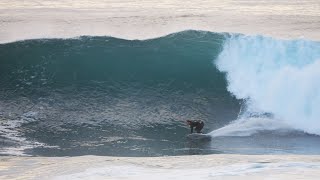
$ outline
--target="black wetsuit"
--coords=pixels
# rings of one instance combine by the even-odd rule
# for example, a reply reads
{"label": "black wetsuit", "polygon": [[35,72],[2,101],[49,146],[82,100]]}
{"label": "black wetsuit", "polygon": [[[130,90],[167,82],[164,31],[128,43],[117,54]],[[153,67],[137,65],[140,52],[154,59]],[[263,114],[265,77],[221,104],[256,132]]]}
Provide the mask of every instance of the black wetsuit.
{"label": "black wetsuit", "polygon": [[191,129],[191,133],[193,133],[193,129],[195,126],[195,130],[197,133],[201,133],[201,129],[202,130],[204,126],[204,122],[202,121],[191,121],[189,124],[189,125]]}

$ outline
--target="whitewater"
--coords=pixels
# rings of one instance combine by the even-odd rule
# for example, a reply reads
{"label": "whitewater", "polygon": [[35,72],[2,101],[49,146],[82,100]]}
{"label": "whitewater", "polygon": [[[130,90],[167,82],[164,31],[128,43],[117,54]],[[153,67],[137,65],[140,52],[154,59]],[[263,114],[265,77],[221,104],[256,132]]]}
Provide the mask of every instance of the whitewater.
{"label": "whitewater", "polygon": [[[160,2],[151,0],[136,1],[132,0],[124,1],[107,0],[98,1],[0,0],[0,178],[7,179],[135,179],[165,178],[184,179],[269,179],[319,179],[320,97],[320,4],[318,0],[289,1],[216,0],[196,1],[165,0]],[[204,132],[211,136],[211,141],[192,142],[185,137],[189,131],[184,122],[188,118],[205,120]]]}
{"label": "whitewater", "polygon": [[[300,130],[312,134],[320,134],[320,129],[318,120],[320,115],[319,107],[320,105],[320,83],[319,79],[320,75],[320,55],[319,42],[315,42],[303,40],[304,39],[291,41],[277,40],[260,36],[233,36],[226,41],[223,50],[215,63],[220,71],[226,72],[226,76],[229,83],[228,90],[239,99],[246,99],[246,108],[240,118],[239,122],[234,122],[233,126],[237,124],[243,127],[238,129],[249,129],[245,125],[245,123],[255,127],[254,122],[259,123],[262,128],[273,129],[284,129],[288,128]],[[264,113],[264,112],[273,114],[272,120],[265,118],[261,120],[266,124],[263,125],[254,118],[250,119],[250,113]],[[254,133],[258,128],[252,128]],[[218,133],[212,132],[213,135]]]}

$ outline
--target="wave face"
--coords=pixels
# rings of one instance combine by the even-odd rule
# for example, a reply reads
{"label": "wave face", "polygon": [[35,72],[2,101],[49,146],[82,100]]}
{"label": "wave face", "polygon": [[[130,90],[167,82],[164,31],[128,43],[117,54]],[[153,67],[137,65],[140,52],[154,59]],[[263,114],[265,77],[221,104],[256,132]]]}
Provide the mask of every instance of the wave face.
{"label": "wave face", "polygon": [[[0,153],[14,155],[68,156],[84,155],[143,156],[224,153],[262,154],[271,153],[286,153],[315,154],[320,152],[319,137],[309,134],[319,134],[317,120],[319,113],[319,43],[304,40],[284,41],[265,37],[224,34],[199,31],[185,31],[159,38],[141,41],[119,39],[111,37],[82,37],[75,39],[44,39],[23,41],[0,45],[0,139]],[[205,123],[204,133],[210,133],[214,138],[212,142],[196,142],[188,140],[185,135],[190,131],[184,121],[188,119],[202,119]]]}
{"label": "wave face", "polygon": [[235,118],[239,110],[239,102],[227,92],[225,77],[211,63],[212,59],[216,58],[221,50],[225,36],[221,34],[193,31],[187,31],[155,39],[140,41],[133,41],[118,39],[110,37],[83,37],[76,39],[52,39],[30,40],[0,45],[0,85],[1,89],[0,98],[2,130],[5,141],[3,153],[12,153],[13,149],[7,147],[26,146],[24,153],[46,155],[76,155],[87,154],[135,156],[143,155],[180,154],[185,152],[171,150],[170,147],[181,149],[185,148],[185,135],[190,132],[185,123],[185,119],[203,119],[206,123],[206,131],[220,127]]}
{"label": "wave face", "polygon": [[[289,41],[281,40],[259,36],[231,36],[225,43],[224,48],[215,62],[219,70],[226,73],[226,77],[228,81],[228,89],[237,99],[247,99],[246,110],[243,116],[253,113],[256,114],[271,113],[276,124],[287,124],[288,127],[306,132],[312,134],[320,135],[320,126],[319,122],[320,112],[320,43],[303,40],[293,40]],[[247,118],[241,117],[242,121]]]}

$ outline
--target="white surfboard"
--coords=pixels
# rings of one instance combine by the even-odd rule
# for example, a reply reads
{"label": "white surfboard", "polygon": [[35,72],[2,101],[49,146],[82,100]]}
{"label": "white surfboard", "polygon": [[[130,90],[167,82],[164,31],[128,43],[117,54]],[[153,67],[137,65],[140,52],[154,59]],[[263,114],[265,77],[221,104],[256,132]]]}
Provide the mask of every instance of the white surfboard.
{"label": "white surfboard", "polygon": [[207,134],[198,133],[195,133],[187,135],[187,138],[191,140],[211,140],[212,136]]}

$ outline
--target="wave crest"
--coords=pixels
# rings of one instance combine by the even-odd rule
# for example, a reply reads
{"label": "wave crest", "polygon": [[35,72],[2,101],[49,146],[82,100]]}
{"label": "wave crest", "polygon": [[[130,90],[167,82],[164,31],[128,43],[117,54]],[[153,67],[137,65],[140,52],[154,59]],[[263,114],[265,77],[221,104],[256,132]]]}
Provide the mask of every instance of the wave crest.
{"label": "wave crest", "polygon": [[248,107],[247,111],[268,112],[273,114],[279,121],[279,123],[285,123],[289,125],[293,128],[301,130],[308,133],[320,135],[320,126],[319,122],[320,112],[320,50],[320,43],[304,40],[277,40],[272,38],[259,36],[241,36],[233,35],[225,42],[223,50],[215,62],[216,66],[220,71],[225,72],[228,83],[228,89],[237,99],[249,99]]}

